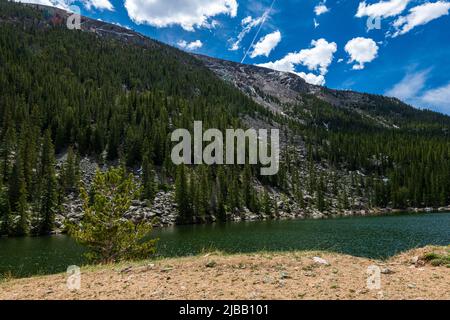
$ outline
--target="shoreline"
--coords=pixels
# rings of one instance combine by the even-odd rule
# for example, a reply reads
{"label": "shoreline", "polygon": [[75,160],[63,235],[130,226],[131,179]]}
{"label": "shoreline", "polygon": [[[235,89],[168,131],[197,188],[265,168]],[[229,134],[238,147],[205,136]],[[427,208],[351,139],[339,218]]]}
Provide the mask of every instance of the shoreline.
{"label": "shoreline", "polygon": [[[401,214],[422,214],[445,213],[450,213],[450,206],[434,208],[411,208],[403,209],[381,208],[354,210],[349,210],[341,213],[328,215],[322,214],[319,216],[315,216],[300,214],[281,215],[277,217],[271,217],[263,215],[254,215],[252,219],[247,219],[240,217],[236,217],[233,219],[225,222],[215,221],[202,221],[197,223],[181,224],[174,223],[172,224],[153,224],[153,230],[162,230],[168,228],[183,226],[214,225],[212,224],[228,224],[246,222],[278,221],[301,220],[326,220],[343,218],[362,217],[376,217],[391,216]],[[30,238],[63,235],[68,235],[67,231],[57,229],[46,235],[42,235],[38,236],[34,235],[25,236]],[[0,239],[17,238],[23,238],[23,236],[15,237],[11,237],[3,234]]]}
{"label": "shoreline", "polygon": [[[359,206],[358,209],[350,209],[346,210],[333,207],[323,211],[319,211],[313,207],[301,208],[293,199],[276,197],[272,199],[277,202],[277,209],[270,214],[260,213],[255,213],[244,207],[240,211],[228,212],[226,221],[220,221],[215,215],[195,216],[189,223],[179,223],[179,215],[173,191],[159,191],[155,197],[154,203],[150,205],[147,201],[133,200],[129,209],[124,216],[125,218],[135,222],[147,221],[152,224],[154,228],[162,228],[183,225],[205,225],[215,223],[223,223],[247,221],[252,221],[308,219],[326,219],[339,217],[360,216],[376,216],[406,212],[450,212],[450,205],[438,207],[410,207],[402,209],[387,207],[379,207],[369,208],[363,205]],[[81,221],[83,216],[81,200],[72,195],[63,204],[64,210],[56,215],[55,225],[55,229],[53,233],[65,233],[65,220],[68,219],[77,222]]]}
{"label": "shoreline", "polygon": [[231,219],[225,222],[219,222],[213,219],[210,221],[201,220],[198,217],[197,222],[186,224],[178,224],[176,223],[163,225],[159,224],[154,225],[154,229],[158,229],[170,227],[194,225],[205,225],[217,223],[229,223],[267,221],[300,220],[324,220],[338,218],[357,217],[386,216],[398,214],[432,213],[441,213],[450,212],[450,204],[449,206],[432,208],[428,207],[421,208],[413,207],[404,209],[384,208],[378,208],[354,210],[347,210],[337,213],[306,212],[294,213],[290,213],[282,212],[276,217],[264,215],[259,215],[244,211],[239,216],[235,216]]}
{"label": "shoreline", "polygon": [[[264,252],[249,254],[226,254],[215,252],[193,257],[173,258],[95,266],[81,267],[81,289],[72,291],[67,288],[67,275],[63,274],[6,280],[0,283],[0,300],[17,299],[79,299],[83,300],[100,299],[224,299],[331,299],[335,300],[372,299],[441,299],[450,300],[450,274],[448,265],[436,266],[424,260],[428,253],[450,254],[450,246],[444,247],[429,246],[424,248],[410,250],[384,261],[322,251]],[[368,266],[375,266],[380,269],[381,287],[373,289],[367,289]]]}
{"label": "shoreline", "polygon": [[[449,206],[436,208],[411,208],[403,209],[383,208],[379,208],[355,210],[348,210],[343,212],[330,214],[320,213],[282,213],[278,216],[274,217],[265,215],[259,215],[243,211],[239,216],[235,216],[231,219],[227,221],[217,221],[215,218],[210,220],[202,220],[197,217],[196,222],[184,224],[174,223],[169,223],[165,224],[159,223],[153,224],[153,229],[163,229],[172,227],[183,226],[209,225],[214,224],[221,224],[245,222],[270,221],[303,220],[323,220],[339,218],[359,217],[382,216],[386,216],[398,214],[432,213],[441,213],[450,212],[450,204]],[[51,235],[63,234],[67,234],[67,232],[56,230]]]}

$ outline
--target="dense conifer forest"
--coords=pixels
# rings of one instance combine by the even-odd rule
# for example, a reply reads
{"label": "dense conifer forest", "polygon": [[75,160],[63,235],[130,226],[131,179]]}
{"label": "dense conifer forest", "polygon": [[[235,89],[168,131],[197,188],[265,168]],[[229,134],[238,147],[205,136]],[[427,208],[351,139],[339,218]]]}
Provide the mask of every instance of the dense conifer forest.
{"label": "dense conifer forest", "polygon": [[[54,228],[55,214],[61,210],[66,195],[78,193],[82,173],[78,164],[81,158],[90,157],[100,164],[121,166],[131,172],[140,172],[143,199],[151,203],[159,190],[174,190],[179,212],[179,223],[219,220],[226,221],[231,213],[246,208],[252,212],[276,217],[278,203],[269,194],[276,190],[292,197],[303,211],[312,208],[326,213],[332,207],[342,210],[376,207],[391,207],[395,208],[444,206],[450,204],[450,118],[433,112],[415,110],[408,106],[397,107],[392,120],[399,124],[400,128],[385,128],[344,109],[338,109],[313,97],[304,97],[316,111],[307,121],[299,122],[300,108],[295,109],[291,115],[273,114],[229,84],[221,80],[193,56],[157,42],[152,47],[127,43],[117,39],[101,37],[96,34],[48,24],[43,11],[1,0],[0,8],[0,235],[20,236],[50,234]],[[171,148],[170,135],[175,128],[192,128],[195,119],[203,121],[204,128],[245,128],[244,118],[257,118],[280,127],[287,137],[284,145],[280,172],[274,177],[260,177],[258,166],[174,166],[170,159]],[[389,117],[390,112],[388,99],[373,97],[373,112]],[[299,137],[306,148],[306,158],[302,158],[291,148],[296,145],[292,137]],[[65,153],[64,161],[57,164],[57,156]],[[364,199],[363,204],[354,202],[355,198]],[[330,123],[326,129],[321,123]]]}

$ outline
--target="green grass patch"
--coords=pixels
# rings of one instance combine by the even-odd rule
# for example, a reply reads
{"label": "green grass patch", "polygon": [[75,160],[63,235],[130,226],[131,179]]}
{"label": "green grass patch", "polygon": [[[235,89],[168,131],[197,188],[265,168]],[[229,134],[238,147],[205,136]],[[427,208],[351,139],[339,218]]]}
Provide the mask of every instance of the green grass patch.
{"label": "green grass patch", "polygon": [[11,280],[15,278],[14,277],[12,273],[12,272],[9,271],[9,272],[0,273],[0,284]]}
{"label": "green grass patch", "polygon": [[429,253],[428,253],[423,256],[423,260],[429,263],[433,266],[445,266],[450,267],[450,253],[442,254],[440,254],[433,252]]}

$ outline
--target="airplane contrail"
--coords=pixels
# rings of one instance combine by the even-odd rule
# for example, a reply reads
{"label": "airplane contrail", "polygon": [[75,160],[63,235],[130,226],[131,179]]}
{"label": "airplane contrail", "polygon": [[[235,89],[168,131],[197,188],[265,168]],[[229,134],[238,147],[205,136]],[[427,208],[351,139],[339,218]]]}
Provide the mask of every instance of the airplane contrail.
{"label": "airplane contrail", "polygon": [[273,0],[269,9],[264,13],[263,18],[257,32],[254,37],[250,45],[245,53],[244,57],[242,58],[241,63],[243,63],[247,56],[254,44],[261,30],[263,25],[270,14],[276,1],[277,0]]}

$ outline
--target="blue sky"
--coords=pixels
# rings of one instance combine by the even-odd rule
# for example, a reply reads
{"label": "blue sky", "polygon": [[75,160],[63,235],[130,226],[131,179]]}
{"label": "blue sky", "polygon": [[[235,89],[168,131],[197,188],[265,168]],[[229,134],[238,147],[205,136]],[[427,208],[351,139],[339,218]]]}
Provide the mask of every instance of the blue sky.
{"label": "blue sky", "polygon": [[156,39],[185,50],[239,62],[245,57],[244,63],[261,65],[282,71],[295,72],[311,83],[325,85],[331,88],[344,89],[395,96],[417,107],[430,109],[450,114],[450,0],[321,0],[94,0],[22,0],[28,2],[51,4],[66,8],[71,5],[79,6],[83,15],[128,27]]}

